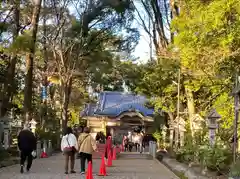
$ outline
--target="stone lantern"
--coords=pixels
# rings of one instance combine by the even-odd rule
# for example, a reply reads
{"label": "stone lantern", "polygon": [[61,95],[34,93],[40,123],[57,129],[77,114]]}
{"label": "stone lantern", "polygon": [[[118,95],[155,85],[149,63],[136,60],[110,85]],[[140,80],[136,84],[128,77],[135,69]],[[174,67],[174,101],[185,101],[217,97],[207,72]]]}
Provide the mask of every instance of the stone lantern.
{"label": "stone lantern", "polygon": [[5,116],[5,117],[0,118],[0,134],[1,132],[0,137],[1,137],[0,139],[2,139],[2,135],[3,133],[3,137],[4,141],[3,140],[4,145],[4,147],[3,145],[4,149],[8,149],[9,148],[10,140],[9,141],[10,133],[9,131],[10,127],[10,120],[9,118]]}
{"label": "stone lantern", "polygon": [[170,142],[170,146],[172,149],[173,145],[173,139],[174,135],[175,123],[174,121],[170,121],[169,123],[170,137],[169,135]]}
{"label": "stone lantern", "polygon": [[192,126],[193,125],[192,127],[194,131],[195,133],[195,131],[199,131],[202,130],[203,126],[203,124],[205,121],[199,114],[195,114],[192,119],[192,124],[193,122]]}
{"label": "stone lantern", "polygon": [[35,119],[33,119],[28,123],[30,123],[30,127],[32,132],[35,134],[37,122],[36,123]]}
{"label": "stone lantern", "polygon": [[218,127],[218,121],[221,117],[214,108],[213,111],[212,109],[207,117],[207,123],[209,130],[209,137],[210,145],[214,145],[215,141],[215,136],[216,130]]}
{"label": "stone lantern", "polygon": [[164,125],[163,125],[162,129],[163,143],[165,149],[166,136],[167,132],[167,127]]}
{"label": "stone lantern", "polygon": [[180,117],[179,122],[179,132],[180,146],[183,146],[184,144],[184,135],[186,131],[185,127],[186,123],[184,119]]}

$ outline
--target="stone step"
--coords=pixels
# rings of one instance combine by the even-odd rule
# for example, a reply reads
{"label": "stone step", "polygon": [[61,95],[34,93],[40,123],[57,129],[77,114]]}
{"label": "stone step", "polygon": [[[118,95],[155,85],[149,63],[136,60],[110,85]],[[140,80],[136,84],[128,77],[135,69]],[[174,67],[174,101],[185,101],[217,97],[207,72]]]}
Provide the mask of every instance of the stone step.
{"label": "stone step", "polygon": [[152,157],[148,154],[150,153],[141,153],[141,154],[138,152],[123,152],[119,154],[119,158],[122,159],[132,159],[130,160],[135,159],[152,159]]}

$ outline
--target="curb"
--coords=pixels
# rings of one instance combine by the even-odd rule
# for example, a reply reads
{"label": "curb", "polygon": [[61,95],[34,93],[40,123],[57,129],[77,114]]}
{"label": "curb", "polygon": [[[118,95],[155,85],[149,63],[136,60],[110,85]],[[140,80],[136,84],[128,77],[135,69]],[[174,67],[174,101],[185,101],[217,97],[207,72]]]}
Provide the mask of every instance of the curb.
{"label": "curb", "polygon": [[[164,162],[164,158],[161,162],[159,161],[161,163],[171,170],[172,172],[176,174],[176,172],[182,173],[186,178],[191,179],[209,179],[208,177],[201,175],[195,175],[197,174],[193,171],[192,171],[190,167],[183,167],[183,170],[174,169],[174,167],[169,163],[165,161]],[[180,165],[182,164],[178,162]]]}
{"label": "curb", "polygon": [[156,163],[161,164],[161,165],[164,169],[169,171],[173,173],[173,174],[176,179],[180,179],[179,176],[178,177],[175,173],[170,167],[166,166],[166,165],[155,158],[152,159],[156,162]]}

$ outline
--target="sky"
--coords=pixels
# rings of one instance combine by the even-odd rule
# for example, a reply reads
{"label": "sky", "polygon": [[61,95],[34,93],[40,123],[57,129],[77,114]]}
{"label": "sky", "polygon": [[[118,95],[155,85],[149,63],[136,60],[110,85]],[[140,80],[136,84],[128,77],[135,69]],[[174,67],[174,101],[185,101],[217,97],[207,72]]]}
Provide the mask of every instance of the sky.
{"label": "sky", "polygon": [[[135,17],[136,19],[134,23],[133,22],[133,27],[134,27],[138,28],[140,35],[140,37],[139,42],[134,51],[133,54],[135,57],[139,58],[138,61],[140,63],[145,63],[149,60],[150,56],[150,48],[149,43],[150,41],[149,36],[145,31],[141,25],[140,22],[141,22],[137,13],[136,11],[135,13]],[[147,26],[149,21],[145,12],[143,8],[140,4],[136,2],[135,5],[141,15],[142,18],[145,22]]]}
{"label": "sky", "polygon": [[146,63],[148,60],[150,56],[150,55],[149,38],[146,33],[143,29],[140,29],[140,37],[138,45],[136,47],[134,52],[133,53],[134,56],[139,58],[138,61],[140,63]]}

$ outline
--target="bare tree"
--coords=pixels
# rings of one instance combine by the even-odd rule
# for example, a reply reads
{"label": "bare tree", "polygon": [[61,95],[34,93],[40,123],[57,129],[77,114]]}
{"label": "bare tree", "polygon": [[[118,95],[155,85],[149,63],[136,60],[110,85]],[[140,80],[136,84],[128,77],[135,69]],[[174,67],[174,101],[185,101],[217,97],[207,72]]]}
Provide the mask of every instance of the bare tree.
{"label": "bare tree", "polygon": [[[175,1],[163,0],[140,0],[136,2],[132,1],[132,2],[135,6],[135,10],[136,10],[138,16],[137,17],[139,23],[143,28],[145,31],[149,36],[151,42],[153,42],[156,51],[156,55],[159,57],[167,57],[171,56],[171,55],[167,48],[168,48],[169,44],[173,43],[173,33],[171,33],[171,22],[174,13],[174,15],[178,13],[177,8]],[[140,6],[144,13],[141,13],[137,6]],[[143,16],[146,15],[148,20],[150,21],[146,21],[146,17]],[[146,23],[149,22],[149,24]]]}

